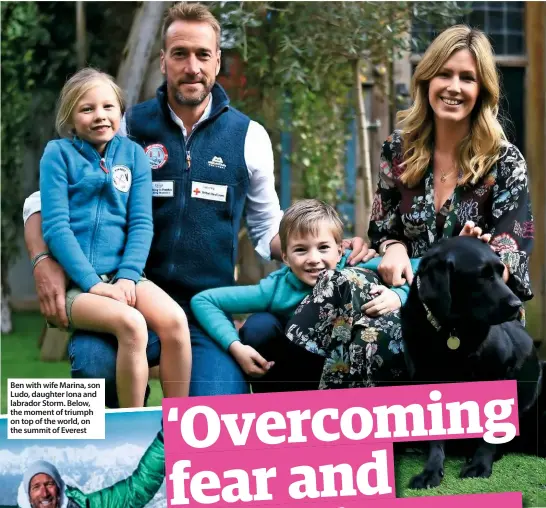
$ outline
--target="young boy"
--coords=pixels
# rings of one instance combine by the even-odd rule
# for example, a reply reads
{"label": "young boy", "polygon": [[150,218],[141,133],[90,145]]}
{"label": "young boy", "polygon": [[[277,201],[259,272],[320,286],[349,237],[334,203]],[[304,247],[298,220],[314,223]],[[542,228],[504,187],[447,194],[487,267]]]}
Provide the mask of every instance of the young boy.
{"label": "young boy", "polygon": [[[311,293],[322,272],[335,269],[340,270],[344,268],[350,251],[342,255],[343,224],[334,208],[314,198],[297,202],[287,209],[280,223],[279,233],[283,260],[286,266],[264,278],[256,285],[219,288],[203,291],[191,299],[191,309],[203,329],[222,347],[231,353],[246,374],[252,377],[261,377],[274,365],[262,357],[253,347],[243,344],[233,323],[226,315],[236,313],[243,314],[267,311],[285,320],[289,319],[306,296]],[[384,286],[375,286],[370,293],[378,295],[362,309],[370,316],[381,315],[399,308],[405,303],[410,288],[406,286],[388,289]],[[382,258],[377,257],[365,263],[358,264],[356,268],[376,270]]]}

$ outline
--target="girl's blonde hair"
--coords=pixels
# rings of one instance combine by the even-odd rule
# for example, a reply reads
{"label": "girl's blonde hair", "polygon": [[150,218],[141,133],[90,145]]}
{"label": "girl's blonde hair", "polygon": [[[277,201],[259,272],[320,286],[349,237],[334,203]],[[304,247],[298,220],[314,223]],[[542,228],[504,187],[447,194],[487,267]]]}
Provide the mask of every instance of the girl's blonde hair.
{"label": "girl's blonde hair", "polygon": [[445,30],[432,42],[417,66],[412,79],[411,90],[413,105],[408,109],[398,113],[397,119],[401,124],[405,169],[400,178],[403,183],[411,187],[417,184],[423,177],[431,161],[434,137],[434,115],[428,99],[429,83],[438,73],[444,64],[455,52],[466,49],[473,55],[476,64],[480,89],[479,95],[471,115],[471,126],[468,134],[462,141],[458,150],[458,166],[462,171],[458,184],[476,183],[480,177],[486,174],[499,158],[501,145],[506,140],[506,136],[497,117],[500,94],[499,78],[497,73],[493,51],[489,41],[483,32],[464,25],[456,25]]}
{"label": "girl's blonde hair", "polygon": [[58,133],[61,137],[69,137],[73,135],[72,128],[72,116],[74,108],[80,99],[91,89],[96,86],[98,81],[108,83],[114,91],[118,100],[122,116],[125,112],[125,101],[123,92],[119,86],[115,83],[113,78],[109,75],[92,68],[84,68],[79,71],[68,80],[63,87],[58,102],[55,126]]}

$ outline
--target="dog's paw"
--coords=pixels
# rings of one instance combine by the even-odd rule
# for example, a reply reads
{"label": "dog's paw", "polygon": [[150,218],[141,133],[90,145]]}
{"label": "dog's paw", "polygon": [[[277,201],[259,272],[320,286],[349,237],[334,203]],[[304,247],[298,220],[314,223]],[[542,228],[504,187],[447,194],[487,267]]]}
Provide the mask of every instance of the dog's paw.
{"label": "dog's paw", "polygon": [[460,478],[489,478],[492,473],[492,464],[488,462],[482,461],[473,461],[463,466],[460,473]]}
{"label": "dog's paw", "polygon": [[425,469],[422,473],[413,477],[410,482],[409,487],[413,489],[423,489],[437,487],[439,486],[444,475],[444,472],[442,468],[431,470]]}

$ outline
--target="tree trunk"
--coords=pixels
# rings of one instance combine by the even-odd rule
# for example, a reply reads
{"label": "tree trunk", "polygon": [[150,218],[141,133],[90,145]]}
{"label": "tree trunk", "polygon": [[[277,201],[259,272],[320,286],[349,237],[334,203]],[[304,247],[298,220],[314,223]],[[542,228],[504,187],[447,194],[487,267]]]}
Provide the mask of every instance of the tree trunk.
{"label": "tree trunk", "polygon": [[143,84],[145,80],[149,62],[154,44],[159,36],[160,28],[162,24],[164,12],[171,2],[142,2],[135,14],[131,30],[119,69],[117,77],[117,83],[124,90],[128,107],[138,102]]}
{"label": "tree trunk", "polygon": [[85,6],[83,1],[80,0],[76,2],[76,37],[77,59],[78,68],[82,68],[86,66],[87,54],[86,27]]}
{"label": "tree trunk", "polygon": [[367,239],[367,233],[373,198],[370,153],[370,146],[367,125],[368,125],[360,75],[361,59],[356,59],[353,64],[354,66],[354,83],[355,107],[357,114],[357,144],[359,152],[359,171],[357,172],[355,206],[355,235]]}

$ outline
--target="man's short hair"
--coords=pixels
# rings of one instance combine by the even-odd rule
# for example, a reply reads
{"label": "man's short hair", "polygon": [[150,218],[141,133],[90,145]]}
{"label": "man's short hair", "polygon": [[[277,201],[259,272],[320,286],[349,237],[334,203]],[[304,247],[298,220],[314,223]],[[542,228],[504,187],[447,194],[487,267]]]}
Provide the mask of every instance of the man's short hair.
{"label": "man's short hair", "polygon": [[176,21],[189,21],[206,22],[212,27],[216,35],[217,46],[217,50],[220,50],[221,34],[221,28],[219,22],[206,6],[200,3],[191,2],[178,2],[168,9],[163,22],[162,31],[162,46],[164,50],[166,47],[166,33],[170,25]]}
{"label": "man's short hair", "polygon": [[317,235],[319,226],[325,223],[329,226],[337,244],[341,244],[343,233],[343,224],[336,210],[330,205],[322,201],[315,199],[305,199],[296,202],[286,210],[280,223],[279,234],[282,252],[286,253],[288,238],[294,235],[301,236],[310,234]]}

